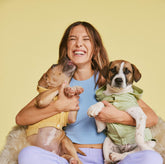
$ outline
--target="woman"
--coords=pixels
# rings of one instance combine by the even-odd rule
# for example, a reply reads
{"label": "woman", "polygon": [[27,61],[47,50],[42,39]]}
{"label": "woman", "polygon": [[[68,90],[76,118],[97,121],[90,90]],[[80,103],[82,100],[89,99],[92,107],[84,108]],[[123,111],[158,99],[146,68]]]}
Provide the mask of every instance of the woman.
{"label": "woman", "polygon": [[[53,102],[47,107],[43,109],[38,110],[35,106],[35,98],[27,105],[20,111],[16,117],[17,124],[22,125],[26,125],[35,123],[41,120],[63,111],[78,110],[77,121],[73,124],[68,125],[66,128],[66,133],[69,138],[84,152],[85,152],[87,156],[83,156],[79,155],[80,160],[85,164],[91,163],[95,163],[100,164],[104,163],[102,151],[101,147],[105,137],[104,133],[97,134],[94,119],[87,116],[87,110],[91,105],[96,103],[95,97],[95,93],[96,89],[104,84],[104,80],[99,72],[103,67],[109,63],[108,56],[104,47],[100,36],[96,29],[90,24],[86,22],[75,22],[68,27],[65,32],[61,41],[59,52],[59,62],[66,56],[71,59],[73,63],[78,67],[70,83],[71,87],[77,85],[84,87],[84,91],[79,97],[75,96],[69,99],[62,93],[65,83],[61,88],[59,95],[59,99],[57,101]],[[19,155],[19,164],[25,164],[34,163],[47,164],[62,163],[67,164],[66,160],[52,153],[37,147],[30,146],[22,150]],[[97,118],[105,122],[114,123],[118,123],[130,125],[135,125],[134,119],[124,111],[120,111],[113,106],[109,102],[103,101],[105,106],[98,116]],[[162,163],[162,159],[160,155],[153,151],[144,151],[128,155],[124,160],[119,162],[121,164],[130,164],[134,163],[149,164]],[[156,124],[158,119],[156,115],[151,108],[146,105],[142,100],[139,100],[139,104],[147,116],[147,128]]]}

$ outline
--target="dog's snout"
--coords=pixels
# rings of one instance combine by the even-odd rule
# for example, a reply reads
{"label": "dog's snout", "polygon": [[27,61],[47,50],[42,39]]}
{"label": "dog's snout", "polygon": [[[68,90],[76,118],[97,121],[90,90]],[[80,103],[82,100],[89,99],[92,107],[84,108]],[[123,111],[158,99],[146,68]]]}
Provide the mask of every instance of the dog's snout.
{"label": "dog's snout", "polygon": [[121,84],[123,81],[123,79],[121,78],[116,78],[115,81],[116,84]]}

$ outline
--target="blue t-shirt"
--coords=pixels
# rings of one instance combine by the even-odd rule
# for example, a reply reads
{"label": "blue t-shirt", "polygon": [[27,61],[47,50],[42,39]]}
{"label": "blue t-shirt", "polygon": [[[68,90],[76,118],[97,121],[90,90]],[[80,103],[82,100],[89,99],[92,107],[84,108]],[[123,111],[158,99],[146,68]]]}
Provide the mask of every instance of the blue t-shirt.
{"label": "blue t-shirt", "polygon": [[95,92],[98,87],[95,88],[95,84],[94,75],[92,77],[86,80],[82,81],[78,81],[73,78],[72,79],[70,83],[70,86],[80,86],[84,88],[84,92],[80,95],[79,104],[80,109],[79,110],[77,115],[77,119],[75,123],[69,125],[65,128],[66,134],[72,141],[72,142],[80,144],[96,144],[103,143],[106,136],[105,135],[102,131],[102,133],[97,133],[97,130],[94,118],[90,118],[87,114],[88,109],[89,107],[97,102],[95,98]]}

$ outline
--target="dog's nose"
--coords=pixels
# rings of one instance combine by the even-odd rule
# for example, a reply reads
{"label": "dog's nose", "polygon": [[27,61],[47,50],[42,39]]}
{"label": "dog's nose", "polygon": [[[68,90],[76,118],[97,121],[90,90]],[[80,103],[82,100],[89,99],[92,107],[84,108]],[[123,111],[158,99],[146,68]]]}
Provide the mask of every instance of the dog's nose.
{"label": "dog's nose", "polygon": [[115,81],[115,83],[119,85],[120,84],[124,81],[123,80],[122,78],[116,78]]}

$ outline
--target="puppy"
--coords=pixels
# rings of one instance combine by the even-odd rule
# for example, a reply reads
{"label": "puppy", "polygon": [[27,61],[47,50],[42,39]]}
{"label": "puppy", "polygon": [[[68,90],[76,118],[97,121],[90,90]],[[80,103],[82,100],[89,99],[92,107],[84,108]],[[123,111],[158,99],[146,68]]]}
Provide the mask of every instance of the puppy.
{"label": "puppy", "polygon": [[[53,116],[43,120],[35,124],[31,125],[26,128],[26,135],[25,132],[24,127],[18,126],[13,129],[9,134],[7,139],[7,143],[4,149],[1,153],[0,158],[0,164],[8,164],[10,163],[17,164],[17,159],[19,151],[24,147],[28,145],[38,146],[47,150],[55,153],[67,159],[70,164],[82,164],[77,155],[77,151],[78,152],[83,155],[85,155],[84,153],[74,146],[70,139],[66,136],[62,128],[68,124],[76,121],[77,111],[73,111],[69,112],[62,112]],[[47,106],[55,99],[57,99],[58,91],[62,83],[67,82],[68,84],[76,69],[76,67],[70,60],[66,59],[59,64],[52,65],[50,69],[42,76],[38,83],[38,91],[41,92],[36,98],[36,105],[39,109]],[[72,96],[81,94],[83,92],[83,88],[77,86],[73,87],[68,86],[64,88],[64,92],[67,97],[72,97]],[[11,144],[16,146],[13,149],[8,145]]]}
{"label": "puppy", "polygon": [[[131,115],[136,121],[136,127],[118,124],[103,123],[103,122],[96,120],[97,129],[99,133],[100,132],[107,128],[107,136],[104,142],[103,147],[104,156],[105,160],[105,164],[111,163],[115,163],[125,158],[129,154],[137,151],[144,150],[153,150],[155,143],[152,139],[151,131],[147,128],[145,128],[146,124],[146,116],[141,108],[138,106],[137,99],[139,99],[142,92],[142,90],[132,85],[133,81],[137,82],[141,79],[141,74],[136,66],[127,61],[121,60],[115,60],[117,61],[110,62],[109,66],[104,68],[102,71],[103,76],[106,78],[107,85],[100,88],[96,91],[96,97],[98,101],[106,100],[111,103],[119,109],[125,111]],[[91,106],[88,110],[88,115],[91,117],[96,117],[105,105],[101,102],[99,102]]]}

